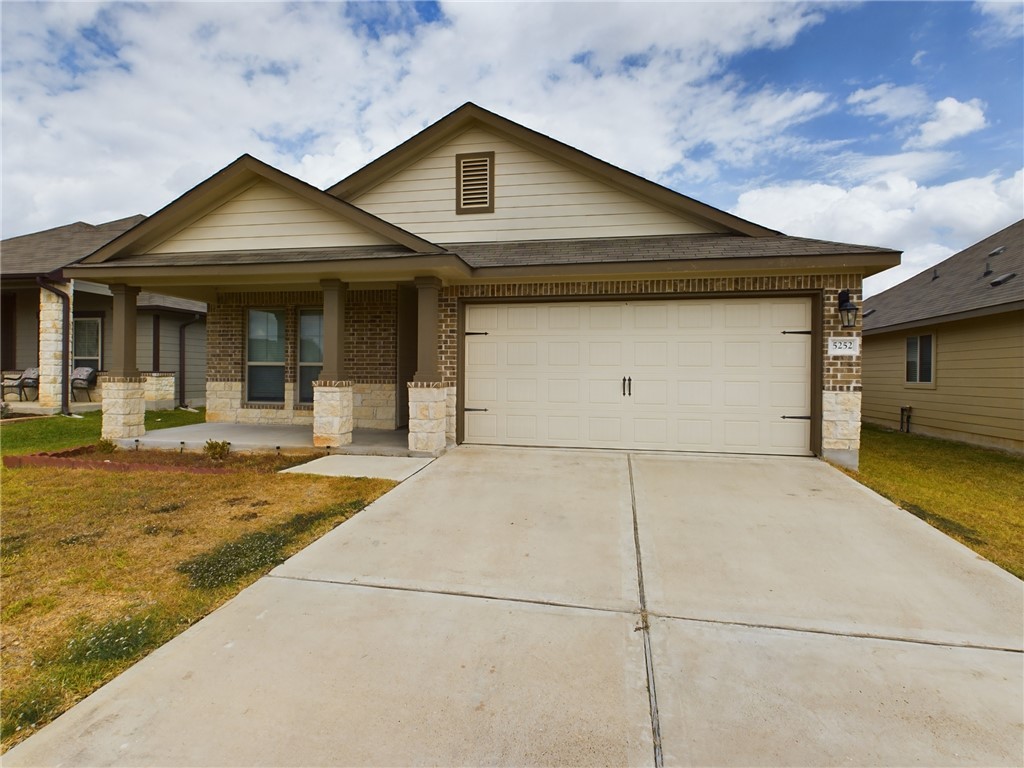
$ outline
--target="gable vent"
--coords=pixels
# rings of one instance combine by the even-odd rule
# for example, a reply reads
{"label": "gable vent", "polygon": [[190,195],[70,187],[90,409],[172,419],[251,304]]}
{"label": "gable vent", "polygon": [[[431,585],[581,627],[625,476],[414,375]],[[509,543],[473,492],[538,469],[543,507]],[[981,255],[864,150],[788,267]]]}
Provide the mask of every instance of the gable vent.
{"label": "gable vent", "polygon": [[456,214],[489,213],[494,212],[494,152],[483,152],[456,155]]}

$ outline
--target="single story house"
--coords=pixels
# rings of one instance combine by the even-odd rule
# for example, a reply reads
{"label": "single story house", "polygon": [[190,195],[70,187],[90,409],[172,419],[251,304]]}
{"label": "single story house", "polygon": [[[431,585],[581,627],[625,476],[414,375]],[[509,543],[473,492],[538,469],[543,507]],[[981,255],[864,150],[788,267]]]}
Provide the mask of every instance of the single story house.
{"label": "single story house", "polygon": [[1024,454],[1024,220],[1021,220],[892,288],[866,300],[863,307],[864,420],[882,426],[1016,452]]}
{"label": "single story house", "polygon": [[822,456],[855,467],[860,444],[860,327],[840,322],[840,295],[857,305],[863,277],[898,264],[899,253],[889,249],[790,237],[689,198],[470,103],[464,105],[351,175],[322,191],[246,154],[66,271],[69,276],[111,287],[115,343],[103,391],[124,401],[104,413],[104,434],[113,439],[137,438],[143,429],[139,408],[145,377],[138,370],[134,337],[137,297],[143,289],[207,303],[207,420],[242,423],[311,424],[315,445],[348,444],[353,428],[408,429],[410,449],[435,455],[458,443]]}
{"label": "single story house", "polygon": [[[86,399],[81,391],[68,392],[68,373],[79,366],[104,372],[113,352],[112,291],[104,284],[66,278],[61,270],[146,219],[141,215],[96,225],[81,222],[4,240],[0,244],[0,362],[5,378],[13,377],[27,369],[39,367],[38,406],[53,412],[67,409],[70,400]],[[201,405],[205,399],[205,305],[196,301],[146,292],[140,293],[137,300],[137,358],[150,375],[146,398],[147,408],[170,408],[177,404]],[[102,386],[94,386],[87,395],[94,400],[102,400]],[[7,391],[5,400],[19,400],[18,392]]]}

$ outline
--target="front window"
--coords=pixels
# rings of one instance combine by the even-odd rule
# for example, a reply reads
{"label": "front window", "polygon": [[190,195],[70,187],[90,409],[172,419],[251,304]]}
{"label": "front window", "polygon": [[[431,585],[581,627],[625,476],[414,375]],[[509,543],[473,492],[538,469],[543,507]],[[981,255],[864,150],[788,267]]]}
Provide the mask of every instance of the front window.
{"label": "front window", "polygon": [[313,381],[317,380],[322,369],[323,359],[323,310],[301,310],[299,317],[299,342],[298,346],[299,354],[298,364],[299,378],[299,402],[304,403],[313,403]]}
{"label": "front window", "polygon": [[911,336],[906,338],[906,383],[933,383],[933,361],[934,357],[933,342],[933,336],[929,335]]}
{"label": "front window", "polygon": [[74,343],[73,355],[74,361],[73,368],[88,367],[97,371],[101,370],[102,330],[102,318],[75,318],[73,322],[73,332]]}
{"label": "front window", "polygon": [[248,315],[247,360],[247,402],[264,402],[283,403],[285,388],[285,312],[280,310],[249,309]]}

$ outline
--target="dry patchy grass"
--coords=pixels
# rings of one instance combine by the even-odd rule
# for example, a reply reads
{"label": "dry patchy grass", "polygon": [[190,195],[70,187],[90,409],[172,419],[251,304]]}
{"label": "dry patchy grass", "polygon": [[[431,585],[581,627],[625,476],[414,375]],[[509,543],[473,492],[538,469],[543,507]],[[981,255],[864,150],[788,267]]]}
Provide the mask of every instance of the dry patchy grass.
{"label": "dry patchy grass", "polygon": [[[134,662],[215,608],[288,555],[294,553],[394,486],[387,480],[272,474],[268,466],[220,475],[209,475],[30,468],[3,471],[2,594],[3,747],[8,748]],[[214,586],[196,586],[196,569],[220,569]],[[193,562],[192,572],[183,563]]]}
{"label": "dry patchy grass", "polygon": [[955,442],[896,432],[863,425],[859,472],[851,476],[1018,577],[1024,580],[1024,458]]}

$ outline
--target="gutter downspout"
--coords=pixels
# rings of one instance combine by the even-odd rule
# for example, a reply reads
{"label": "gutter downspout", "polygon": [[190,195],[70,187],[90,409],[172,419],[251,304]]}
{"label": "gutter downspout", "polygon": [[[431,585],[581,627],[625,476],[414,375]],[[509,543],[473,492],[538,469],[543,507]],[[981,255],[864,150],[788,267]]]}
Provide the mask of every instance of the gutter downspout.
{"label": "gutter downspout", "polygon": [[182,323],[179,327],[179,400],[178,407],[183,409],[187,407],[186,398],[186,328],[202,319],[201,315],[196,315],[192,319]]}
{"label": "gutter downspout", "polygon": [[61,414],[65,416],[71,416],[68,391],[69,375],[68,367],[70,352],[70,338],[71,308],[69,295],[55,288],[56,283],[47,276],[36,276],[36,281],[39,287],[52,293],[60,298],[62,303],[62,308],[61,387]]}

